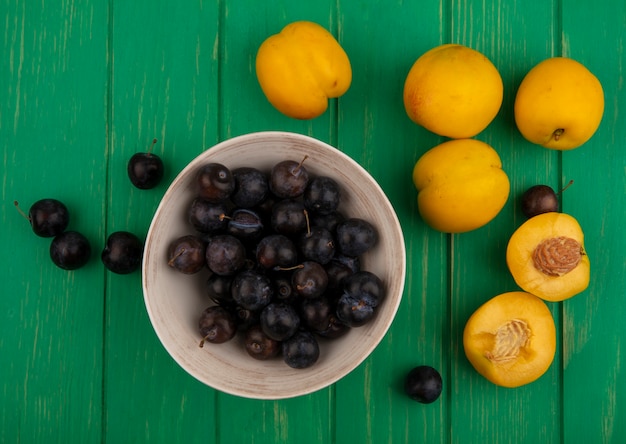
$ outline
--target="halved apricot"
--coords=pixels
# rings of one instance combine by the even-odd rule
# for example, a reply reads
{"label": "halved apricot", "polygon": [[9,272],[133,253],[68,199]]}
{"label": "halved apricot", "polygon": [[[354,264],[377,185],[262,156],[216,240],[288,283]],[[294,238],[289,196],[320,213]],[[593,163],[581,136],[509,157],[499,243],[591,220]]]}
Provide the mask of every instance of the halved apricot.
{"label": "halved apricot", "polygon": [[496,385],[513,388],[533,382],[545,373],[553,362],[556,349],[556,329],[552,315],[544,300],[525,292],[516,291],[500,294],[487,301],[472,314],[466,324],[463,336],[463,343],[466,356],[477,372]]}
{"label": "halved apricot", "polygon": [[506,259],[508,267],[515,281],[523,290],[548,301],[555,302],[567,299],[585,290],[589,284],[590,272],[590,263],[584,248],[584,237],[581,227],[575,218],[563,213],[551,212],[534,216],[521,225],[512,235],[507,246]]}

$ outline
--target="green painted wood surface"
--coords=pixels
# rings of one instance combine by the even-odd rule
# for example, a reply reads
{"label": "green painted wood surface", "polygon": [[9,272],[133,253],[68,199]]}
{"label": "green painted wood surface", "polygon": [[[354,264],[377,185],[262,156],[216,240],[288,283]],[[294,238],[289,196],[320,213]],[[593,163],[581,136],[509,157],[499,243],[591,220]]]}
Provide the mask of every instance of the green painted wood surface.
{"label": "green painted wood surface", "polygon": [[[4,0],[0,7],[0,100],[2,290],[0,294],[0,443],[139,443],[143,442],[296,443],[626,443],[626,359],[622,349],[625,334],[626,240],[622,226],[626,205],[624,50],[626,7],[623,1],[554,0],[545,2],[501,0],[255,2],[250,0],[204,2],[62,0],[36,3]],[[258,130],[286,130],[311,135],[339,147],[371,172],[388,194],[400,217],[408,249],[408,273],[404,298],[391,330],[369,359],[337,384],[305,397],[279,401],[255,401],[220,393],[192,379],[173,362],[156,338],[144,309],[139,273],[123,276],[106,272],[98,259],[108,232],[125,229],[144,237],[153,213],[168,184],[190,159],[220,140]],[[429,229],[418,216],[410,170],[420,154],[443,140],[408,121],[401,100],[404,78],[415,59],[431,47],[448,42],[464,43],[485,53],[501,71],[505,87],[505,100],[499,116],[478,138],[495,146],[512,181],[511,197],[501,214],[487,226],[471,233],[449,236]],[[469,314],[489,297],[516,288],[503,259],[508,236],[524,221],[519,209],[520,192],[537,182],[559,187],[573,178],[576,184],[563,194],[563,210],[575,216],[584,228],[593,277],[588,290],[569,301],[550,305],[558,325],[558,353],[550,370],[535,383],[516,389],[497,388],[478,375],[464,357],[460,335]],[[350,56],[354,72],[352,88],[321,117],[302,123],[278,114],[263,97],[254,74],[254,54],[262,41],[291,21],[313,20],[333,31]],[[605,86],[606,108],[601,128],[585,146],[570,152],[556,153],[525,142],[514,127],[512,105],[517,86],[531,66],[552,55],[568,55],[586,64]],[[12,206],[15,199],[25,208],[41,197],[56,197],[66,202],[72,214],[71,228],[84,232],[93,244],[92,260],[85,268],[68,273],[50,264],[47,239],[36,238]],[[145,149],[154,136],[167,167],[164,183],[150,192],[134,189],[126,177],[125,164],[134,151]],[[444,395],[432,405],[417,404],[402,395],[402,379],[407,370],[420,363],[436,366],[444,377]]]}

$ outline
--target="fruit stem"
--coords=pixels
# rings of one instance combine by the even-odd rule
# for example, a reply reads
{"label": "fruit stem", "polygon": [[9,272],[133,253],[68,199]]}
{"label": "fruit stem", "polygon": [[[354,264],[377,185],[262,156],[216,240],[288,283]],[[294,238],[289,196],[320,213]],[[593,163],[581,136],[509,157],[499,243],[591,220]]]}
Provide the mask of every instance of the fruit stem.
{"label": "fruit stem", "polygon": [[150,154],[152,154],[152,151],[157,142],[157,140],[158,139],[154,138],[151,144],[148,149],[147,153]]}
{"label": "fruit stem", "polygon": [[561,136],[565,131],[563,128],[558,128],[560,129],[556,129],[553,133],[553,137],[555,141],[557,141],[559,140]]}
{"label": "fruit stem", "polygon": [[19,207],[19,204],[17,200],[14,200],[14,205],[19,213],[26,219],[29,221],[31,221],[30,217]]}
{"label": "fruit stem", "polygon": [[203,337],[200,341],[198,345],[200,347],[198,348],[203,348],[204,344],[208,338],[210,336],[208,335],[204,337]]}
{"label": "fruit stem", "polygon": [[168,262],[168,266],[172,266],[176,259],[177,259],[184,254],[185,254],[186,250],[185,248],[181,248],[178,252],[178,253],[173,256]]}
{"label": "fruit stem", "polygon": [[311,236],[311,231],[309,214],[307,210],[305,208],[303,211],[305,218],[306,222],[306,226],[307,230],[306,236],[309,237]]}
{"label": "fruit stem", "polygon": [[293,266],[289,267],[282,267],[278,266],[273,269],[276,271],[291,271],[304,268],[304,264],[300,264],[298,265]]}
{"label": "fruit stem", "polygon": [[574,180],[570,180],[566,186],[559,191],[559,194],[561,194],[567,189],[574,183]]}
{"label": "fruit stem", "polygon": [[359,300],[356,306],[352,306],[351,309],[353,311],[355,311],[361,309],[365,306],[365,302],[363,300]]}
{"label": "fruit stem", "polygon": [[304,158],[302,160],[294,170],[294,175],[297,174],[302,167],[305,161],[309,156],[308,155],[304,155]]}

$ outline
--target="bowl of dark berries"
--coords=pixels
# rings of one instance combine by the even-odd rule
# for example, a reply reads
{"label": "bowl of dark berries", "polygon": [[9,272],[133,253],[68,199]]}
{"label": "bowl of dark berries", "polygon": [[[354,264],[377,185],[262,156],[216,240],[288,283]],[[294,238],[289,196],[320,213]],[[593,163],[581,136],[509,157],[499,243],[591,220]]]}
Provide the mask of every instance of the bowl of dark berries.
{"label": "bowl of dark berries", "polygon": [[383,340],[396,314],[404,289],[406,258],[402,230],[395,211],[378,183],[355,161],[336,148],[308,136],[283,132],[259,132],[232,138],[210,148],[189,163],[171,183],[155,213],[146,238],[142,271],[144,298],[151,323],[164,348],[181,367],[198,380],[218,390],[245,398],[280,399],[308,394],[333,384],[360,365]]}

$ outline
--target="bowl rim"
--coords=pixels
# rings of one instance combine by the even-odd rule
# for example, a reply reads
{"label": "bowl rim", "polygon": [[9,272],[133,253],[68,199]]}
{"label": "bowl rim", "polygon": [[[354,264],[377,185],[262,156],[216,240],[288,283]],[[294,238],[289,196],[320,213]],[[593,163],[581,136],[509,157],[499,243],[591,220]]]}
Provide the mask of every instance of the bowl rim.
{"label": "bowl rim", "polygon": [[[404,294],[407,270],[406,247],[401,224],[394,208],[386,194],[376,179],[354,159],[339,149],[314,137],[297,133],[284,131],[258,131],[228,138],[207,148],[190,161],[174,178],[163,195],[154,213],[147,233],[142,264],[142,286],[144,303],[152,327],[162,346],[174,361],[187,373],[207,386],[219,391],[244,398],[273,400],[291,398],[316,392],[337,382],[349,374],[367,359],[387,335],[395,318]],[[153,232],[156,228],[168,198],[173,194],[188,173],[209,160],[216,154],[233,146],[258,142],[261,137],[265,141],[279,141],[283,143],[290,140],[316,145],[322,149],[332,151],[334,155],[339,156],[362,174],[370,179],[370,186],[374,187],[384,198],[384,202],[390,211],[387,216],[399,230],[398,243],[399,270],[401,275],[394,275],[394,280],[398,279],[398,293],[395,303],[389,310],[388,316],[379,336],[374,338],[366,353],[342,371],[326,379],[312,383],[299,390],[269,394],[262,392],[253,394],[248,390],[239,389],[219,382],[207,380],[187,366],[179,353],[168,344],[165,332],[157,321],[154,307],[148,293],[148,270],[150,255],[146,254],[152,245]]]}

